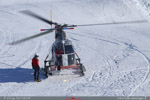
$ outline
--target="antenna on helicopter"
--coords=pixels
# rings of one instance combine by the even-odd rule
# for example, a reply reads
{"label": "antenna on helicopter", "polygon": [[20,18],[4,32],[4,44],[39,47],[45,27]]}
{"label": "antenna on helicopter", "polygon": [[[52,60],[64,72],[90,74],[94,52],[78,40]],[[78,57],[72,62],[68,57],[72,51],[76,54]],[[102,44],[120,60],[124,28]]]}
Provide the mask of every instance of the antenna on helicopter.
{"label": "antenna on helicopter", "polygon": [[[52,23],[52,8],[50,11],[50,20]],[[51,27],[52,29],[52,25],[51,23]]]}

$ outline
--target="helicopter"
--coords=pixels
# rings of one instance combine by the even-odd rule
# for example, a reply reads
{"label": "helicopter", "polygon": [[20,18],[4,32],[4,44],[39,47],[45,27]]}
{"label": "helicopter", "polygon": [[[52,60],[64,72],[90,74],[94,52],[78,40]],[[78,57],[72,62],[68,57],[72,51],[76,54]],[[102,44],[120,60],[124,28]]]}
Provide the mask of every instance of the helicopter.
{"label": "helicopter", "polygon": [[[84,73],[86,70],[83,64],[82,64],[80,59],[78,55],[75,51],[74,47],[71,40],[70,40],[66,38],[66,33],[62,30],[67,29],[73,29],[74,26],[69,26],[70,27],[72,28],[67,28],[68,26],[66,25],[55,25],[55,41],[52,46],[51,53],[52,51],[52,57],[49,59],[48,60],[49,54],[47,56],[44,62],[44,71],[47,78],[49,74],[50,75],[51,75],[55,74],[56,70],[56,68],[59,72],[62,68],[62,70],[67,69],[72,69],[77,71],[80,76],[84,76]],[[43,31],[44,31],[44,29],[40,30]]]}
{"label": "helicopter", "polygon": [[[30,40],[34,38],[42,36],[53,32],[54,30],[55,32],[55,40],[52,46],[52,49],[50,50],[52,57],[49,57],[50,53],[47,56],[44,61],[44,66],[43,70],[46,77],[47,77],[50,75],[52,76],[58,69],[58,71],[66,69],[71,69],[76,71],[79,75],[83,76],[86,74],[84,74],[86,70],[84,65],[81,63],[81,59],[80,58],[76,52],[73,45],[71,40],[67,39],[66,34],[64,30],[69,29],[74,29],[74,27],[90,26],[103,25],[114,25],[121,24],[138,23],[142,23],[149,22],[146,20],[139,20],[131,21],[121,22],[103,23],[92,24],[74,25],[64,24],[60,24],[56,22],[51,21],[44,18],[39,15],[32,12],[28,10],[23,10],[25,11],[21,11],[21,13],[25,14],[32,17],[44,22],[50,25],[54,25],[56,27],[49,29],[41,29],[41,31],[45,31],[38,34],[25,38],[15,41],[14,41],[8,44],[14,45]],[[60,51],[62,52],[59,52]]]}

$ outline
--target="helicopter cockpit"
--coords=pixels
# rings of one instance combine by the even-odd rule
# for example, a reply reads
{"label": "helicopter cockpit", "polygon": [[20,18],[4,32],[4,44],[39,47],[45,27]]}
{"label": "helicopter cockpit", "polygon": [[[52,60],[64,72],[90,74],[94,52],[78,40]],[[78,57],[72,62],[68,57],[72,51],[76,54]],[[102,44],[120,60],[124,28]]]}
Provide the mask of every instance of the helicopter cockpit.
{"label": "helicopter cockpit", "polygon": [[57,53],[61,53],[58,55],[61,55],[61,64],[62,66],[66,66],[74,64],[75,60],[75,52],[71,41],[67,39],[68,40],[63,40],[59,41],[61,40],[56,40],[53,45],[52,49],[53,55],[55,61],[58,61]]}
{"label": "helicopter cockpit", "polygon": [[59,50],[57,51],[61,50],[64,51],[60,54],[67,54],[74,53],[74,49],[71,41],[69,40],[63,40],[59,41],[61,40],[56,40],[54,44],[53,45],[52,50],[54,51]]}

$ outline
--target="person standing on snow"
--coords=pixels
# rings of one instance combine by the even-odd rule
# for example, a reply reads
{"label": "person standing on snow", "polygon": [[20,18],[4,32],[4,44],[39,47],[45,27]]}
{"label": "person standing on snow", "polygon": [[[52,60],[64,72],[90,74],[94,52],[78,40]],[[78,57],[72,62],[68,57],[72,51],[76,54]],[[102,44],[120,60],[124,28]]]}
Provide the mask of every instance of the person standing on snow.
{"label": "person standing on snow", "polygon": [[62,55],[61,54],[63,53],[63,49],[62,51],[61,47],[58,47],[56,51],[55,52],[57,59],[57,68],[58,66],[57,70],[60,71],[61,70],[62,62]]}
{"label": "person standing on snow", "polygon": [[39,57],[36,53],[35,55],[32,59],[32,67],[34,71],[34,81],[40,82],[39,77],[40,71],[39,73],[40,69],[38,57]]}

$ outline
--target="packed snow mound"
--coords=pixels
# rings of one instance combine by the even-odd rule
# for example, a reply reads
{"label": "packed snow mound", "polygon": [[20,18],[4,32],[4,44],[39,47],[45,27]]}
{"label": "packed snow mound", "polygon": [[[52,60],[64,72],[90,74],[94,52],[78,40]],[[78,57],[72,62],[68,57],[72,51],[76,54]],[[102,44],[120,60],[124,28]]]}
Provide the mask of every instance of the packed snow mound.
{"label": "packed snow mound", "polygon": [[130,0],[133,4],[137,5],[138,9],[141,9],[144,15],[147,15],[145,16],[150,17],[150,1],[148,0]]}
{"label": "packed snow mound", "polygon": [[148,13],[149,17],[150,15],[150,1],[148,0],[139,0],[141,4],[142,4],[144,8]]}

